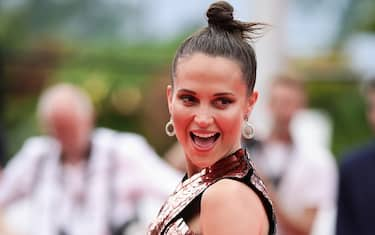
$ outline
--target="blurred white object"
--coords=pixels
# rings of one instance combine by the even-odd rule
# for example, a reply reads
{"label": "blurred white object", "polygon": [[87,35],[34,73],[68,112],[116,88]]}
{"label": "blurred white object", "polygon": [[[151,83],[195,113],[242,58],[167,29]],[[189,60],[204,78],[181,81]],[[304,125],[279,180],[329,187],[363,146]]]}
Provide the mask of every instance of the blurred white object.
{"label": "blurred white object", "polygon": [[359,33],[350,37],[346,43],[345,47],[345,51],[350,61],[350,65],[352,69],[356,72],[360,74],[365,78],[375,75],[375,33]]}
{"label": "blurred white object", "polygon": [[337,212],[335,208],[324,208],[319,211],[315,220],[314,225],[312,229],[311,235],[334,235],[335,233],[336,218],[336,214]]}
{"label": "blurred white object", "polygon": [[332,123],[328,115],[323,112],[316,110],[303,110],[296,114],[291,123],[291,133],[293,140],[298,148],[305,150],[304,156],[313,158],[320,163],[322,168],[326,168],[330,174],[325,176],[326,179],[321,178],[324,180],[331,181],[331,185],[336,186],[331,189],[330,198],[326,203],[322,205],[317,214],[312,230],[311,235],[334,235],[335,229],[335,225],[336,207],[335,202],[336,198],[337,176],[337,166],[333,155],[330,150],[332,131]]}
{"label": "blurred white object", "polygon": [[3,228],[0,228],[0,235],[34,235],[30,233],[30,228],[32,225],[30,219],[32,215],[30,208],[31,204],[30,206],[31,201],[25,199],[13,204],[7,208],[1,218],[1,221]]}
{"label": "blurred white object", "polygon": [[318,146],[323,147],[329,149],[331,145],[332,127],[332,123],[328,115],[321,111],[309,109],[305,109],[297,113],[291,122],[290,127],[291,134],[294,142],[298,145],[309,147],[313,147]]}

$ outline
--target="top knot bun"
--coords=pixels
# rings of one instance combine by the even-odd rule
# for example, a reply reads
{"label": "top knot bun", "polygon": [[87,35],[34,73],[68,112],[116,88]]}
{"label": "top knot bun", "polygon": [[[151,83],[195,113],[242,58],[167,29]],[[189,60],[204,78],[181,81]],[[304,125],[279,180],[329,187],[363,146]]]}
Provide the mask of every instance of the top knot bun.
{"label": "top knot bun", "polygon": [[220,1],[210,5],[209,9],[208,9],[206,14],[208,18],[208,24],[211,26],[217,27],[225,29],[226,29],[234,24],[233,15],[233,7],[228,3],[224,1]]}
{"label": "top knot bun", "polygon": [[219,1],[210,5],[209,9],[207,11],[206,15],[208,19],[208,23],[211,28],[223,30],[230,33],[237,35],[243,39],[249,39],[251,40],[261,36],[262,32],[261,32],[265,25],[266,24],[260,23],[242,22],[233,18],[233,7],[228,2],[224,1]]}

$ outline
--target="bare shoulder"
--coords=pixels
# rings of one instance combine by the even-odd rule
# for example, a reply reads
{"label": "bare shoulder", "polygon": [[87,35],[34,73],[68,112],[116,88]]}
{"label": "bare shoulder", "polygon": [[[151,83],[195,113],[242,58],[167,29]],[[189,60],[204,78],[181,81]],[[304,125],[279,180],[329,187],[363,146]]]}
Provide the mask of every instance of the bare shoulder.
{"label": "bare shoulder", "polygon": [[253,190],[243,183],[229,179],[223,179],[209,187],[202,195],[200,221],[203,234],[214,234],[218,235],[223,234],[268,234],[268,221],[266,213],[262,203],[259,197]]}

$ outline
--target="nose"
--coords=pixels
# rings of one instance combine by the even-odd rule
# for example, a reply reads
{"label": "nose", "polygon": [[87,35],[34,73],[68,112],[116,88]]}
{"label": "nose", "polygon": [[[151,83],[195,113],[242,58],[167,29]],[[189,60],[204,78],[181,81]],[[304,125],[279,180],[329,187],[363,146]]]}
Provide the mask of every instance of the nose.
{"label": "nose", "polygon": [[199,109],[194,118],[195,123],[201,128],[207,128],[212,124],[213,120],[212,114],[211,114],[207,108],[203,108],[203,107]]}

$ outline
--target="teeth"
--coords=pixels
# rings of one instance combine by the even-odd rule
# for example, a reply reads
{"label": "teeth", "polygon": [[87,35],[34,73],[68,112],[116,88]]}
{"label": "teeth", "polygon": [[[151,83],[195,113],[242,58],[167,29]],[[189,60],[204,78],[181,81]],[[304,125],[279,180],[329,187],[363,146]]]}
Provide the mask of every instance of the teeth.
{"label": "teeth", "polygon": [[194,133],[195,136],[202,138],[209,138],[214,136],[215,134],[216,133],[208,134],[198,134]]}

